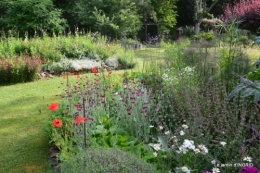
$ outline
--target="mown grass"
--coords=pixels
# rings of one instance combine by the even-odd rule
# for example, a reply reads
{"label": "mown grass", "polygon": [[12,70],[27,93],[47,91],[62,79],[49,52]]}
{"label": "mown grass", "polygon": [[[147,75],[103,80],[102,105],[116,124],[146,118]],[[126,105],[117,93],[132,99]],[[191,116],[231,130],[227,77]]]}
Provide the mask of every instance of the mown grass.
{"label": "mown grass", "polygon": [[49,113],[46,105],[53,101],[58,101],[58,98],[54,95],[62,91],[57,88],[62,79],[58,78],[53,79],[49,79],[28,83],[0,87],[0,125],[1,129],[0,134],[0,172],[7,173],[40,172],[47,172],[50,167],[48,155],[49,144],[48,143],[49,140],[47,134],[43,131],[46,121],[45,121]]}

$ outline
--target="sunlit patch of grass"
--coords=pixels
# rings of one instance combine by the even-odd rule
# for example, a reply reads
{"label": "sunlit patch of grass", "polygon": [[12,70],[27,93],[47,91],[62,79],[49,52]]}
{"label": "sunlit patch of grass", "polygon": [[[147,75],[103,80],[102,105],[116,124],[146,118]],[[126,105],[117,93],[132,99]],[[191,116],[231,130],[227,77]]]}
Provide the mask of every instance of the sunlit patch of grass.
{"label": "sunlit patch of grass", "polygon": [[260,47],[258,45],[256,48],[256,46],[252,48],[250,48],[250,47],[246,49],[246,52],[250,58],[252,62],[254,62],[260,58],[259,51],[260,51]]}

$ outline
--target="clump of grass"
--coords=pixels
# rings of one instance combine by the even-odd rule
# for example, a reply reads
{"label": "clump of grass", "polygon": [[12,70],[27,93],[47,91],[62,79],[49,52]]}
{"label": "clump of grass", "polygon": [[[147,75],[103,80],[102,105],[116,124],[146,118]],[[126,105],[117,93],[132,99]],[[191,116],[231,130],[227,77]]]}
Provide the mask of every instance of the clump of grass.
{"label": "clump of grass", "polygon": [[60,164],[61,172],[68,173],[75,172],[75,171],[79,172],[94,173],[123,173],[121,172],[130,173],[143,173],[147,172],[151,173],[155,173],[157,172],[155,168],[151,165],[131,154],[130,153],[121,151],[117,149],[109,148],[98,148],[96,149],[90,148],[85,151],[83,151],[72,158],[71,159],[64,162]]}

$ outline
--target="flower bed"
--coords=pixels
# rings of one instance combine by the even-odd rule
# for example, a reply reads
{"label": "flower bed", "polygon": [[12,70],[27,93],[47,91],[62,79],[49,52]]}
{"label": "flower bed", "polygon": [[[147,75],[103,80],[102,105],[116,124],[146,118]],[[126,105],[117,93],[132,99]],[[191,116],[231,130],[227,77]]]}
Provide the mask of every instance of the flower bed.
{"label": "flower bed", "polygon": [[[67,83],[63,86],[64,94],[60,95],[62,99],[62,103],[53,103],[48,107],[52,112],[50,121],[51,137],[51,141],[54,147],[58,149],[56,155],[60,163],[61,167],[76,155],[89,148],[96,148],[100,147],[111,148],[116,148],[131,153],[136,157],[140,158],[157,168],[158,172],[204,172],[235,171],[239,171],[245,166],[252,166],[257,164],[251,156],[253,150],[248,148],[238,157],[240,148],[234,149],[233,145],[238,141],[233,141],[225,134],[231,134],[232,130],[221,131],[222,127],[219,123],[219,128],[213,125],[220,120],[209,121],[207,116],[202,114],[198,104],[193,107],[185,110],[184,107],[191,103],[186,99],[199,100],[194,92],[194,86],[186,85],[184,89],[182,83],[185,80],[190,80],[191,75],[182,75],[182,80],[179,87],[172,86],[167,84],[163,87],[153,87],[142,77],[130,74],[99,73],[94,69],[92,69],[92,74],[84,77],[77,75],[78,80],[73,86],[69,82],[69,78],[74,76],[65,76]],[[214,113],[213,107],[208,105],[207,109]],[[222,153],[237,152],[229,156]],[[212,80],[210,80],[208,85],[212,85]],[[187,104],[182,104],[185,99]],[[186,95],[193,91],[192,95]],[[243,140],[237,144],[243,144]],[[218,138],[214,138],[217,134]],[[115,78],[117,82],[113,81]]]}

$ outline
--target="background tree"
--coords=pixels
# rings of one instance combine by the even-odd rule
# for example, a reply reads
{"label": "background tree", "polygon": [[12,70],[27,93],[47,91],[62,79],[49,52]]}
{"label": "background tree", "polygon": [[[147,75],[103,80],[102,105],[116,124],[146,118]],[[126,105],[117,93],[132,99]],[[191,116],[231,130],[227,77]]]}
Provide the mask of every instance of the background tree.
{"label": "background tree", "polygon": [[157,19],[156,13],[154,9],[154,5],[153,7],[151,0],[133,0],[133,3],[134,1],[138,12],[139,17],[140,15],[141,21],[143,24],[151,22],[152,23],[158,20]]}
{"label": "background tree", "polygon": [[160,31],[163,32],[168,32],[176,25],[177,21],[176,19],[177,15],[177,8],[176,3],[177,5],[177,0],[152,0],[152,4],[156,13],[156,17],[157,21],[160,25]]}
{"label": "background tree", "polygon": [[102,34],[110,36],[114,38],[120,38],[123,32],[127,37],[135,37],[140,29],[142,25],[140,18],[137,12],[136,4],[131,0],[101,0],[97,1],[91,0],[82,0],[77,4],[78,8],[78,16],[81,23],[83,25],[88,29],[92,31],[98,31]]}
{"label": "background tree", "polygon": [[208,8],[207,5],[207,0],[195,0],[195,27],[194,31],[196,35],[197,34],[200,32],[200,26],[202,19],[206,17],[211,10],[219,1],[220,0],[213,0],[209,6]]}
{"label": "background tree", "polygon": [[5,1],[4,4],[7,9],[6,13],[2,15],[2,23],[7,26],[7,29],[13,29],[18,31],[18,32],[24,34],[22,33],[28,32],[29,34],[33,34],[36,30],[47,31],[45,32],[59,31],[64,30],[66,24],[66,20],[61,17],[62,12],[61,11],[61,10],[55,8],[52,1],[50,0],[12,0],[10,1]]}
{"label": "background tree", "polygon": [[74,33],[76,29],[77,28],[81,28],[81,26],[77,12],[78,8],[77,7],[77,3],[79,3],[79,0],[53,0],[53,5],[54,3],[55,8],[63,10],[62,11],[62,17],[67,20],[68,26],[68,30],[73,32]]}

